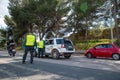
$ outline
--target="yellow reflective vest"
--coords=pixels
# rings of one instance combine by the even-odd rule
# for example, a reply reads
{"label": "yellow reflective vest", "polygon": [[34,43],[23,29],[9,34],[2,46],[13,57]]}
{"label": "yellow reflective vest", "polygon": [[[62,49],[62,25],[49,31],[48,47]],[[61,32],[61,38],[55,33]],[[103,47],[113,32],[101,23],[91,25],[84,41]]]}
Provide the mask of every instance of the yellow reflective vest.
{"label": "yellow reflective vest", "polygon": [[33,35],[27,35],[26,40],[26,44],[24,45],[29,46],[34,46],[35,38],[35,36]]}
{"label": "yellow reflective vest", "polygon": [[38,42],[38,48],[43,48],[44,46],[44,40],[43,42],[42,40]]}

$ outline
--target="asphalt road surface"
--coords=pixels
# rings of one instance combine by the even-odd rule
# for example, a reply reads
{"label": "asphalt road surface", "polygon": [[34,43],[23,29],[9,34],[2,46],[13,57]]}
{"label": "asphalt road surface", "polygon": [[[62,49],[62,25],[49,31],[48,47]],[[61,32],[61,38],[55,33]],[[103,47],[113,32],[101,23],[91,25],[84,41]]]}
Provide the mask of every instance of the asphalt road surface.
{"label": "asphalt road surface", "polygon": [[50,58],[34,58],[34,63],[32,64],[29,63],[29,55],[27,56],[27,60],[25,64],[22,64],[22,57],[23,53],[18,51],[15,57],[10,57],[7,53],[6,51],[0,51],[0,80],[120,80],[120,60],[104,59],[105,58],[90,59],[83,57],[85,56],[79,55],[73,55],[70,59],[66,59],[62,58],[58,60]]}

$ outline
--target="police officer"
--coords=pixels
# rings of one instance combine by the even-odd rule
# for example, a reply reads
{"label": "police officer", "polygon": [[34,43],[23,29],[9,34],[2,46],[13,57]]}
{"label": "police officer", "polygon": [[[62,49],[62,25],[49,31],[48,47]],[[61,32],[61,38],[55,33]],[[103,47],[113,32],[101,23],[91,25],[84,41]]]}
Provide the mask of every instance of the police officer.
{"label": "police officer", "polygon": [[38,58],[41,58],[39,57],[43,58],[44,48],[44,41],[42,40],[41,39],[38,43]]}
{"label": "police officer", "polygon": [[30,62],[32,65],[33,61],[33,57],[34,47],[38,46],[36,44],[36,37],[31,33],[29,33],[26,37],[23,44],[25,48],[24,55],[23,54],[23,59],[22,63],[24,64],[28,53],[30,50],[30,56],[31,54],[30,58]]}

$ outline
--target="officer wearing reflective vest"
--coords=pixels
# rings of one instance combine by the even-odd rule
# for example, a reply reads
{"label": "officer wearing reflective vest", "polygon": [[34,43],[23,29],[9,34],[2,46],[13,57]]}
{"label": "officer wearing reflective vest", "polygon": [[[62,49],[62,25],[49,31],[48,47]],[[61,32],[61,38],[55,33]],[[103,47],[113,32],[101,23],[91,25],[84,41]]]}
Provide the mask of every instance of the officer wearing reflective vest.
{"label": "officer wearing reflective vest", "polygon": [[28,52],[30,52],[30,62],[32,65],[33,61],[33,57],[34,47],[38,46],[36,44],[36,37],[31,33],[29,33],[26,37],[23,44],[25,48],[24,54],[23,57],[23,63],[24,65]]}
{"label": "officer wearing reflective vest", "polygon": [[44,48],[44,41],[42,40],[41,39],[38,43],[38,58],[41,58],[39,57],[43,58]]}

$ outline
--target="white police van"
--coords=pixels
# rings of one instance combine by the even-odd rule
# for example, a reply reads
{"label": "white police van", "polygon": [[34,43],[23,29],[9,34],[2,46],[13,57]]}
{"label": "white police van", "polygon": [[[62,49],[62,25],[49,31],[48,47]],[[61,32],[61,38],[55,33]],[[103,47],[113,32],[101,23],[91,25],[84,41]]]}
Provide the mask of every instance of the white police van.
{"label": "white police van", "polygon": [[68,39],[62,38],[51,38],[53,39],[49,39],[45,40],[45,55],[47,58],[50,54],[52,57],[52,58],[56,58],[57,59],[61,57],[59,56],[64,56],[66,58],[70,58],[71,56],[75,51],[72,41]]}

